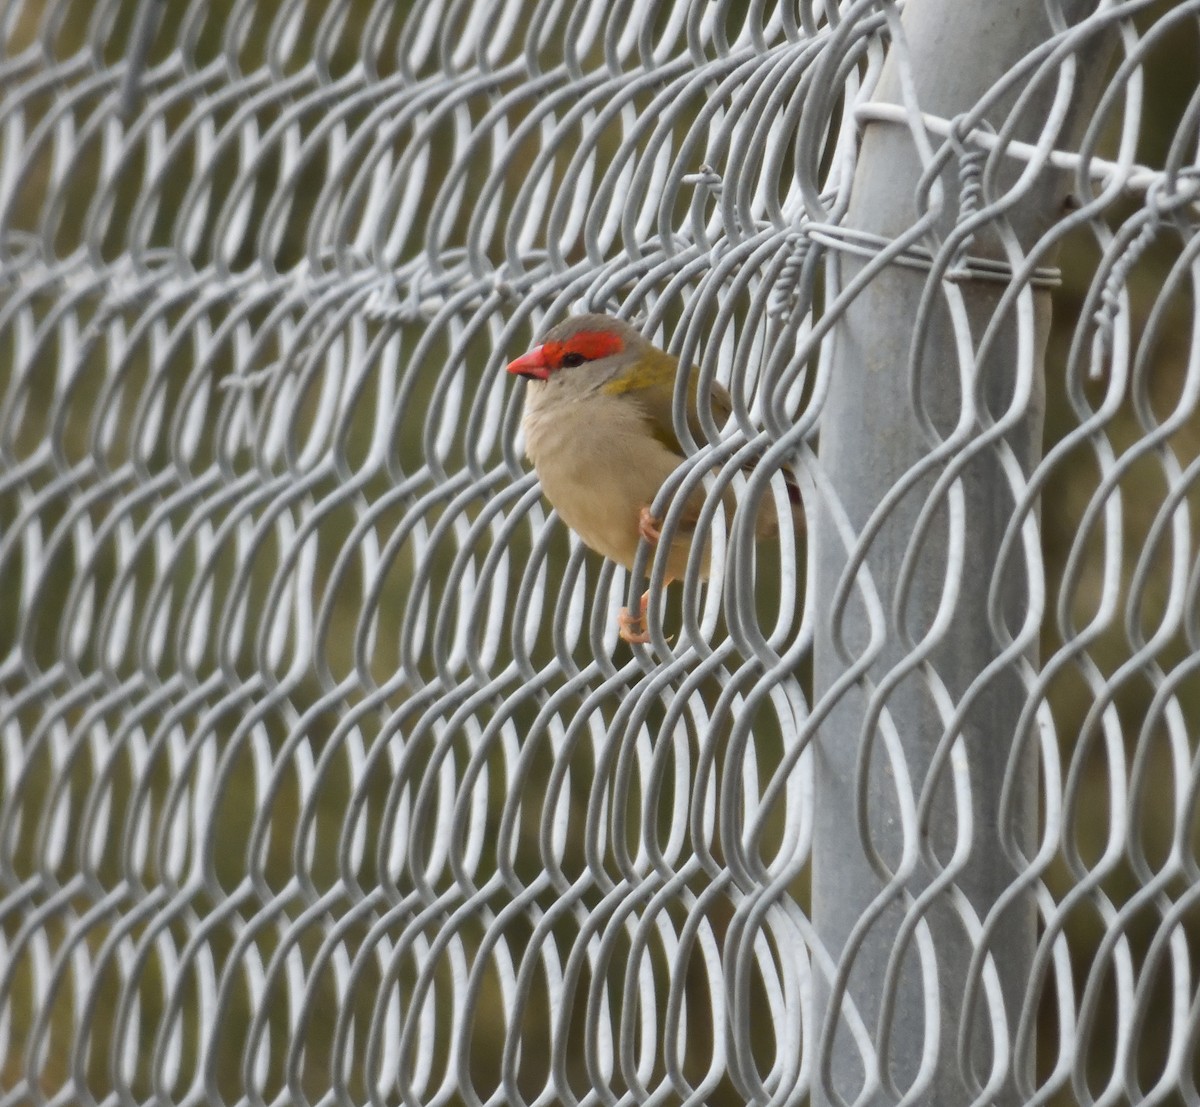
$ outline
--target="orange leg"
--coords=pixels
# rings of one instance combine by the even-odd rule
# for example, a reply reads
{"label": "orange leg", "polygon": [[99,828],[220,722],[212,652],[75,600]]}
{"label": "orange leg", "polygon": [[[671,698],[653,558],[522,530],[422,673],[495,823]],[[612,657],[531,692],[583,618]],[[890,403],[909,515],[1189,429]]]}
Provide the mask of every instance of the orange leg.
{"label": "orange leg", "polygon": [[[619,637],[626,642],[644,644],[651,640],[645,621],[649,603],[649,591],[641,596],[638,615],[634,615],[629,608],[621,608],[618,615]],[[648,505],[640,508],[638,526],[639,534],[650,546],[657,546],[661,538],[661,520],[653,516]],[[672,577],[664,579],[664,586],[670,584]]]}
{"label": "orange leg", "polygon": [[648,506],[643,506],[640,511],[638,529],[642,538],[652,546],[656,546],[661,538],[661,521],[652,515]]}
{"label": "orange leg", "polygon": [[[650,642],[650,637],[646,623],[646,616],[649,604],[649,591],[645,591],[641,597],[639,607],[639,614],[635,617],[629,608],[622,607],[618,614],[619,637],[626,642],[644,644]],[[673,580],[669,577],[664,579],[664,587],[668,586]]]}
{"label": "orange leg", "polygon": [[634,616],[628,607],[621,607],[618,615],[619,637],[626,642],[643,644],[651,641],[645,622],[649,601],[649,594],[647,590],[641,597],[638,616]]}

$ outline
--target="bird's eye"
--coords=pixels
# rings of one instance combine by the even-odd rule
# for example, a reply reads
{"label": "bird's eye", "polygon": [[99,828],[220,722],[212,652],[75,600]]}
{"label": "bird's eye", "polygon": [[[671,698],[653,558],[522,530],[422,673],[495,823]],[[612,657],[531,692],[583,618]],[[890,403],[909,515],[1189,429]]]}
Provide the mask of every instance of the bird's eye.
{"label": "bird's eye", "polygon": [[584,363],[586,359],[582,354],[575,352],[571,352],[563,355],[561,359],[561,365],[564,367],[574,367]]}

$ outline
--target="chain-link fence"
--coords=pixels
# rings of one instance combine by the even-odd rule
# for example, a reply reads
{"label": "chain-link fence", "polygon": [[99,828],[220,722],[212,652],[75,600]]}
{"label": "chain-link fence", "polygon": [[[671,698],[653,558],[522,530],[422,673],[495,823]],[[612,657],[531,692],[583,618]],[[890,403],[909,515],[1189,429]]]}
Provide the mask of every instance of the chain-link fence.
{"label": "chain-link fence", "polygon": [[[1194,1103],[1197,1092],[1200,619],[1197,256],[1200,1],[1039,3],[471,0],[12,0],[1,7],[0,196],[0,1104]],[[645,541],[630,572],[589,552],[552,513],[522,455],[522,386],[502,370],[553,322],[580,310],[618,313],[699,371],[699,400],[677,387],[673,415],[688,456],[654,503],[669,541],[690,493],[703,488],[713,571],[668,586]],[[764,500],[786,505],[785,471],[799,483],[807,525],[760,542],[752,521]],[[619,641],[615,612],[636,602],[650,575],[649,644]],[[685,426],[718,383],[731,391],[732,415],[697,441]]]}

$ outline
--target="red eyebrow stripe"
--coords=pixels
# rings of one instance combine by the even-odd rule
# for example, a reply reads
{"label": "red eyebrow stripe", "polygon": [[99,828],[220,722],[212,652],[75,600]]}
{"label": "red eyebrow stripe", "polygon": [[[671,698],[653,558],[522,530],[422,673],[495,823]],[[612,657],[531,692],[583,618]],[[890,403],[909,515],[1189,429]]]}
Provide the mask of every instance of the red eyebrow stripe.
{"label": "red eyebrow stripe", "polygon": [[597,360],[620,352],[624,347],[622,339],[612,332],[598,331],[582,331],[561,342],[550,342],[543,345],[547,356],[555,364],[560,364],[563,356],[570,353],[576,353],[588,360]]}

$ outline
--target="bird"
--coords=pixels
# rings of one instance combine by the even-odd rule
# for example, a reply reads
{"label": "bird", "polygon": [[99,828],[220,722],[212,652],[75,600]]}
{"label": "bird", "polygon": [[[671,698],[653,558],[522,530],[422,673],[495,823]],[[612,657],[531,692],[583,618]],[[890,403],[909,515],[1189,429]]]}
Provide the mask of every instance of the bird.
{"label": "bird", "polygon": [[[686,457],[673,426],[672,410],[679,360],[654,344],[630,323],[607,314],[591,313],[572,316],[548,330],[534,348],[507,364],[507,372],[527,381],[522,422],[526,454],[537,474],[544,494],[561,518],[589,548],[631,570],[640,539],[651,545],[654,559],[664,556],[666,585],[684,575],[698,518],[706,497],[703,488],[691,493],[669,548],[660,548],[662,521],[650,512],[657,491]],[[619,638],[634,644],[650,641],[646,620],[649,592],[643,594],[637,615],[622,607],[618,616]],[[696,441],[706,439],[698,416],[699,372],[695,366],[688,369],[688,426]],[[709,394],[712,418],[720,428],[734,409],[727,389],[714,381]],[[767,537],[779,529],[773,498],[764,497],[756,522],[757,537]],[[792,474],[784,470],[796,529],[803,528],[804,518],[799,489]],[[708,578],[710,557],[706,544],[701,561],[701,578]],[[735,503],[730,492],[725,500],[731,511]]]}

